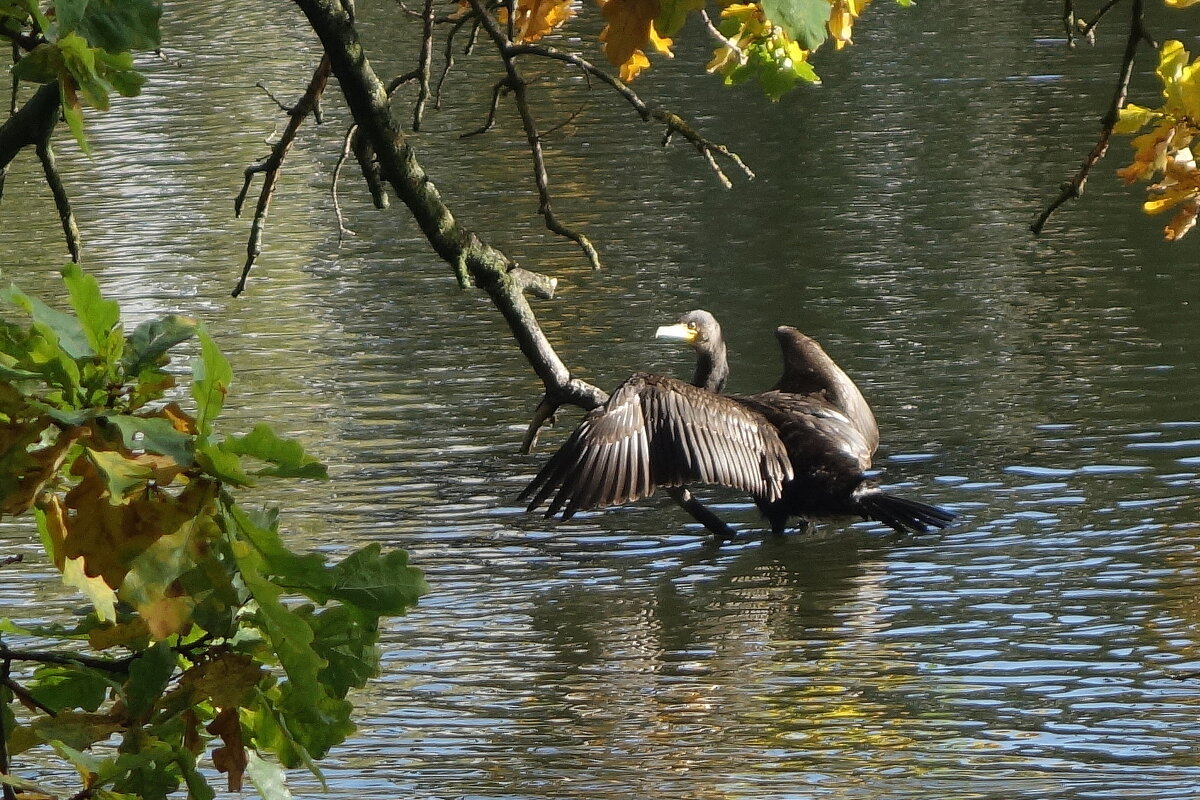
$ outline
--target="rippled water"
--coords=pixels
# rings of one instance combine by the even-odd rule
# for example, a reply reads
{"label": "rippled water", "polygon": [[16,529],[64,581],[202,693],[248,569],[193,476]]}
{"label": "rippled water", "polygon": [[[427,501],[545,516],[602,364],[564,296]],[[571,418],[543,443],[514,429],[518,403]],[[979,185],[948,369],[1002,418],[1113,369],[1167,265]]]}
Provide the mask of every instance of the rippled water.
{"label": "rippled water", "polygon": [[[732,391],[766,387],[778,371],[773,326],[792,323],[821,340],[870,397],[883,432],[882,479],[899,491],[955,509],[961,521],[942,534],[900,539],[871,524],[823,524],[815,534],[771,541],[743,497],[715,494],[715,509],[747,532],[746,540],[716,549],[663,497],[556,525],[520,511],[514,497],[576,417],[569,412],[532,457],[516,453],[539,388],[483,297],[459,289],[400,212],[374,213],[353,188],[343,187],[349,226],[360,235],[339,244],[327,186],[344,124],[331,97],[325,127],[305,129],[272,208],[264,255],[242,300],[231,300],[249,228],[230,213],[243,168],[265,154],[273,105],[252,85],[261,79],[284,97],[299,91],[317,55],[285,3],[234,20],[193,2],[169,3],[168,61],[152,63],[147,95],[89,123],[97,155],[89,161],[61,144],[92,270],[135,316],[177,311],[203,315],[236,366],[231,425],[267,417],[330,464],[331,483],[264,489],[283,505],[293,540],[335,550],[375,540],[409,549],[434,588],[416,612],[388,627],[384,676],[363,694],[363,728],[326,771],[335,795],[455,798],[1192,798],[1200,784],[1196,486],[1200,457],[1194,258],[1188,240],[1171,248],[1112,178],[1121,148],[1038,241],[1025,228],[1090,145],[1121,42],[1068,54],[1046,4],[1018,4],[1005,19],[986,9],[872,7],[854,48],[819,65],[827,83],[773,105],[664,63],[662,88],[644,87],[741,150],[760,177],[724,193],[686,147],[658,148],[658,133],[594,95],[580,124],[549,141],[557,212],[597,240],[608,269],[593,274],[575,251],[516,216],[537,209],[511,116],[496,136],[457,140],[482,118],[491,78],[465,84],[416,139],[428,167],[461,218],[532,267],[560,277],[560,300],[536,304],[545,326],[579,374],[609,388],[639,367],[690,375],[688,355],[651,341],[654,327],[699,306],[724,320],[735,366]],[[26,212],[53,213],[33,165],[23,161],[5,186],[4,271],[27,288],[51,292],[62,249],[52,217],[25,229]],[[0,583],[0,614],[50,616],[76,604],[50,577],[27,526],[3,523],[0,544],[28,560]],[[576,109],[587,92],[572,81],[548,89],[547,120]],[[384,8],[366,8],[374,39],[400,38]],[[266,59],[240,45],[248,28],[282,55]]]}

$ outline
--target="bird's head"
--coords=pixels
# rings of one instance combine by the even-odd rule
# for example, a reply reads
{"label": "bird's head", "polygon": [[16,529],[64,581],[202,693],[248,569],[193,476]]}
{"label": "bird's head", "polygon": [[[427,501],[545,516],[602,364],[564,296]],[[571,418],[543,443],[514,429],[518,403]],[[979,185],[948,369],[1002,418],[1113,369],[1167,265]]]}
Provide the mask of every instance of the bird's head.
{"label": "bird's head", "polygon": [[683,315],[676,324],[658,327],[655,338],[685,342],[698,351],[710,350],[723,343],[720,326],[713,315],[703,310],[693,310]]}

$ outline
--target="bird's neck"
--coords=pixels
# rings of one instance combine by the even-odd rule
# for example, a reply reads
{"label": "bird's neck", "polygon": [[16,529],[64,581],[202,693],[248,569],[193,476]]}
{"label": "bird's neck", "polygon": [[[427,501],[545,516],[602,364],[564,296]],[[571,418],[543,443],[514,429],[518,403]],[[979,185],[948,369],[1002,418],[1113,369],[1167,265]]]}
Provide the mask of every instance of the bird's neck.
{"label": "bird's neck", "polygon": [[715,393],[720,393],[724,387],[729,373],[724,344],[720,342],[716,348],[698,353],[696,368],[692,383],[696,386]]}

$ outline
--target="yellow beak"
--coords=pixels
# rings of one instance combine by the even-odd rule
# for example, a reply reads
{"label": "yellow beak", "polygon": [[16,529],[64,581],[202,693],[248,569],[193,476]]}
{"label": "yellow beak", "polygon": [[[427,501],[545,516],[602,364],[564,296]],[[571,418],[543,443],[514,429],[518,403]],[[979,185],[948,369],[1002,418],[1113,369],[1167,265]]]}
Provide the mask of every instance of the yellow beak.
{"label": "yellow beak", "polygon": [[654,338],[691,343],[696,339],[697,331],[682,323],[678,323],[673,325],[658,327]]}

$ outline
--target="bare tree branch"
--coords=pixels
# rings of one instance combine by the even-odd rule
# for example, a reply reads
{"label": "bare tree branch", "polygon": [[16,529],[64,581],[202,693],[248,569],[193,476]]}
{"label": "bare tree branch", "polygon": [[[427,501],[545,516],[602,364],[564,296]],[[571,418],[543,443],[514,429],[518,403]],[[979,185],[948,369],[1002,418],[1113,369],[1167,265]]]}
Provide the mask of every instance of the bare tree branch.
{"label": "bare tree branch", "polygon": [[338,188],[341,172],[352,151],[357,130],[357,125],[353,124],[348,129],[343,141],[343,149],[335,165],[331,183],[331,194],[339,230],[339,243],[346,236],[356,236],[355,232],[346,227],[338,194]]}
{"label": "bare tree branch", "polygon": [[1067,39],[1068,47],[1074,47],[1075,27],[1075,18],[1073,6],[1073,0],[1064,0],[1063,5],[1063,11],[1061,17]]}
{"label": "bare tree branch", "polygon": [[728,158],[750,179],[755,178],[754,174],[738,155],[723,145],[710,141],[678,115],[648,104],[622,81],[578,55],[539,43],[511,44],[506,51],[513,56],[527,55],[561,61],[578,67],[609,86],[628,102],[644,121],[657,121],[665,126],[664,144],[676,133],[681,135],[705,157],[724,186],[729,187],[733,184],[717,164],[716,155]]}
{"label": "bare tree branch", "polygon": [[[465,16],[453,22],[453,26],[447,36],[444,51],[444,64],[442,72],[439,78],[435,94],[435,108],[440,110],[442,99],[442,90],[445,82],[454,64],[453,45],[455,36],[468,21],[474,21],[472,16]],[[476,22],[475,30],[479,29]],[[470,48],[470,41],[467,47]]]}
{"label": "bare tree branch", "polygon": [[330,59],[326,54],[318,65],[303,96],[293,107],[285,109],[289,116],[288,125],[268,156],[258,164],[247,168],[244,173],[244,184],[235,201],[235,214],[239,217],[255,173],[264,173],[264,178],[253,220],[247,247],[247,258],[240,277],[232,293],[235,298],[244,291],[249,273],[262,249],[262,238],[269,206],[277,184],[282,164],[296,138],[299,129],[305,118],[316,110],[318,99],[326,87],[331,71]]}
{"label": "bare tree branch", "polygon": [[502,95],[508,91],[509,87],[507,79],[498,82],[494,85],[488,115],[484,123],[478,128],[468,132],[461,134],[461,138],[467,138],[483,134],[491,130],[495,125],[499,102]]}
{"label": "bare tree branch", "polygon": [[81,257],[81,239],[68,196],[58,171],[51,138],[61,113],[60,90],[58,83],[48,83],[43,86],[0,126],[0,198],[3,190],[3,178],[10,163],[23,148],[32,146],[41,164],[47,184],[51,190],[63,230],[66,244],[72,260],[78,264]]}
{"label": "bare tree branch", "polygon": [[428,174],[424,171],[392,110],[383,84],[372,69],[347,10],[339,0],[294,0],[321,40],[351,112],[378,159],[381,176],[390,183],[397,197],[406,205],[432,247],[461,280],[466,279],[487,293],[506,321],[519,347],[555,401],[593,408],[608,399],[605,391],[572,376],[540,329],[526,297],[529,281],[504,254],[488,245],[455,219]]}
{"label": "bare tree branch", "polygon": [[294,109],[294,107],[289,106],[284,103],[268,88],[264,82],[260,81],[254,85],[264,92],[270,100],[272,100],[283,113],[290,115]]}
{"label": "bare tree branch", "polygon": [[1091,21],[1084,24],[1081,29],[1083,35],[1088,39],[1089,43],[1094,42],[1094,31],[1102,19],[1111,9],[1124,0],[1108,0],[1097,12]]}
{"label": "bare tree branch", "polygon": [[72,262],[79,263],[81,259],[81,240],[79,231],[68,196],[57,169],[56,160],[48,132],[45,139],[36,146],[36,153],[42,165],[45,179],[52,192]]}
{"label": "bare tree branch", "polygon": [[1116,88],[1112,100],[1101,121],[1101,130],[1096,143],[1073,178],[1063,185],[1059,194],[1038,217],[1030,227],[1035,236],[1041,233],[1050,216],[1067,201],[1078,198],[1082,193],[1093,168],[1106,154],[1113,131],[1120,117],[1120,111],[1125,103],[1139,45],[1145,41],[1152,41],[1144,25],[1143,13],[1144,0],[1131,0],[1130,24]]}
{"label": "bare tree branch", "polygon": [[599,269],[601,265],[598,253],[587,237],[562,223],[553,211],[548,177],[541,142],[541,137],[528,100],[527,85],[516,64],[515,56],[510,53],[513,20],[514,14],[509,12],[509,35],[501,31],[494,18],[483,6],[482,0],[469,0],[485,31],[492,40],[501,55],[507,75],[505,83],[512,92],[525,133],[533,162],[535,182],[539,198],[539,213],[543,216],[547,228],[554,233],[575,242],[583,251],[593,269]]}
{"label": "bare tree branch", "polygon": [[435,18],[433,8],[433,0],[426,0],[422,16],[423,22],[422,38],[418,66],[419,87],[417,100],[414,105],[414,113],[412,129],[416,132],[420,130],[424,111],[430,95],[430,75],[432,66],[433,28]]}
{"label": "bare tree branch", "polygon": [[9,661],[26,661],[36,663],[66,665],[80,665],[88,668],[113,674],[126,674],[130,666],[138,657],[132,656],[120,659],[108,659],[89,656],[73,652],[67,652],[32,650],[19,650],[11,649],[0,642],[0,660]]}

